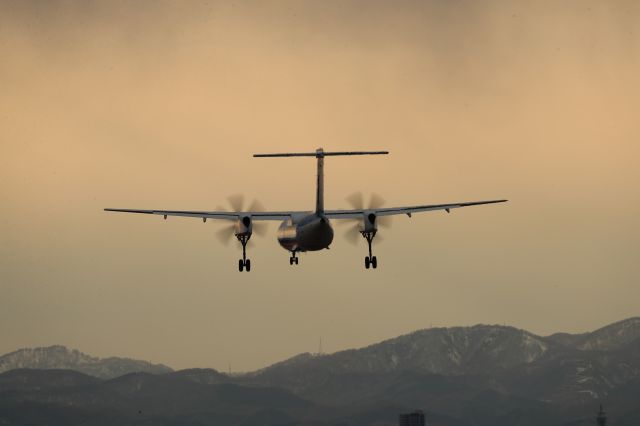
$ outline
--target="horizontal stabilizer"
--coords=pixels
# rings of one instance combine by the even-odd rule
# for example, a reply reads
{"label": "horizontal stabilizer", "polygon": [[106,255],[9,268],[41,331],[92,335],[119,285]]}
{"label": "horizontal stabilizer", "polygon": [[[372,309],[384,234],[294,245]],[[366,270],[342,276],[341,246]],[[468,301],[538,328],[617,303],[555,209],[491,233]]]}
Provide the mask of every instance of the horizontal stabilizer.
{"label": "horizontal stabilizer", "polygon": [[320,149],[316,152],[296,153],[286,153],[264,154],[254,154],[253,157],[315,157],[319,158],[329,156],[342,156],[365,155],[382,155],[389,154],[389,151],[343,151],[327,152]]}
{"label": "horizontal stabilizer", "polygon": [[256,154],[252,155],[255,157],[315,157],[317,160],[317,173],[316,196],[316,214],[322,215],[324,210],[324,174],[323,170],[324,166],[324,157],[331,156],[343,156],[366,155],[375,155],[388,154],[388,151],[331,151],[327,152],[322,149],[324,148],[319,148],[314,152],[290,153]]}

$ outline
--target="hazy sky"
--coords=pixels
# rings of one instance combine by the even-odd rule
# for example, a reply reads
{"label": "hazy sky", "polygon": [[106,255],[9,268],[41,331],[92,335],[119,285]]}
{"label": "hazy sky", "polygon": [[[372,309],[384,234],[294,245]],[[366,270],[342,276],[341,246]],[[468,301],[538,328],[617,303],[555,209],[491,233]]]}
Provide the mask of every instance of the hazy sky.
{"label": "hazy sky", "polygon": [[[324,1],[290,2],[0,1],[0,354],[22,347],[62,344],[100,356],[121,355],[165,363],[175,368],[206,367],[239,371],[258,368],[301,352],[316,351],[320,336],[327,352],[366,345],[423,327],[505,323],[543,334],[559,331],[582,332],[640,313],[640,1],[478,1],[434,0],[419,2]],[[250,250],[253,272],[238,274],[239,243],[224,248],[214,236],[220,224],[196,220],[104,213],[102,208],[214,209],[235,192],[258,198],[271,210],[313,208],[315,171],[313,159],[252,159],[252,153],[312,150],[320,146],[329,149],[390,149],[389,157],[329,158],[326,164],[326,208],[347,208],[345,197],[359,189],[384,195],[388,206],[508,198],[507,204],[399,217],[376,250],[380,265],[375,271],[362,268],[367,245],[349,246],[338,227],[332,250],[301,255],[300,265],[292,268],[275,239],[276,223]]]}

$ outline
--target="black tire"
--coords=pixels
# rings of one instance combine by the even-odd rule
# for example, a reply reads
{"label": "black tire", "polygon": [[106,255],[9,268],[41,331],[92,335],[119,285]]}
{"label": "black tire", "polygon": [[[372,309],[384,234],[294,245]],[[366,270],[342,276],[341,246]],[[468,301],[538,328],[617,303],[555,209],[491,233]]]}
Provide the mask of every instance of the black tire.
{"label": "black tire", "polygon": [[370,263],[371,261],[369,257],[367,257],[369,256],[365,257],[365,268],[368,269],[370,268]]}
{"label": "black tire", "polygon": [[240,259],[238,264],[238,268],[240,272],[242,272],[244,268],[244,263],[242,259]]}
{"label": "black tire", "polygon": [[374,255],[371,259],[371,264],[374,270],[375,269],[377,268],[377,257],[375,256]]}
{"label": "black tire", "polygon": [[246,259],[245,263],[245,267],[247,272],[250,272],[251,268],[251,264],[250,259]]}
{"label": "black tire", "polygon": [[290,257],[290,265],[293,265],[294,261],[294,258],[292,257]]}
{"label": "black tire", "polygon": [[297,266],[299,262],[299,258],[296,257],[295,259],[295,263]]}

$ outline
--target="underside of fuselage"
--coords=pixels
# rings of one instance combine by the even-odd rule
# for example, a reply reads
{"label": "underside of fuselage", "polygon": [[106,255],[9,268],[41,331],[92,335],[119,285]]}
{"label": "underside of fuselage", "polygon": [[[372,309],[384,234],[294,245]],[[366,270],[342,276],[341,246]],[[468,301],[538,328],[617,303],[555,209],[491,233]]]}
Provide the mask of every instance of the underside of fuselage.
{"label": "underside of fuselage", "polygon": [[280,226],[277,234],[279,244],[285,249],[291,252],[297,252],[316,251],[329,248],[332,241],[334,233],[329,220],[325,217],[315,213],[311,213],[306,215],[302,215],[285,220]]}

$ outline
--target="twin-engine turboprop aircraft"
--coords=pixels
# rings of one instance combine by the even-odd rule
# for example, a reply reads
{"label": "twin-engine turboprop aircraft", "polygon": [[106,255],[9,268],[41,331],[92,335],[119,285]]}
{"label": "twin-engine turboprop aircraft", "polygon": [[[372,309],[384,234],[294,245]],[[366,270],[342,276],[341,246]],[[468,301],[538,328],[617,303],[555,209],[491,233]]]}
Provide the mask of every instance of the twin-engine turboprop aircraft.
{"label": "twin-engine turboprop aircraft", "polygon": [[379,227],[387,216],[405,214],[411,218],[412,213],[437,210],[445,210],[448,214],[451,209],[468,206],[506,202],[508,200],[496,200],[386,208],[382,208],[379,201],[365,208],[361,196],[356,196],[353,201],[357,208],[350,210],[324,210],[324,158],[329,156],[374,155],[389,154],[387,151],[324,152],[320,147],[316,152],[302,153],[257,154],[253,157],[315,157],[317,161],[316,211],[274,211],[270,212],[260,211],[256,208],[250,208],[245,212],[237,202],[234,211],[191,211],[120,209],[107,208],[108,211],[162,215],[165,219],[169,216],[180,216],[201,218],[205,223],[207,219],[221,219],[233,222],[231,236],[235,236],[242,245],[242,258],[238,263],[239,271],[251,271],[251,262],[246,255],[246,246],[255,229],[254,222],[274,220],[282,221],[277,236],[279,244],[291,253],[290,265],[298,264],[297,252],[317,251],[328,248],[333,240],[334,233],[329,219],[344,220],[353,220],[359,222],[355,229],[368,243],[368,254],[365,258],[365,268],[377,269],[377,257],[372,254],[372,244]]}

